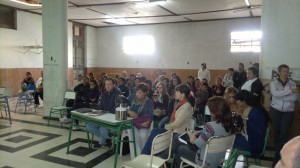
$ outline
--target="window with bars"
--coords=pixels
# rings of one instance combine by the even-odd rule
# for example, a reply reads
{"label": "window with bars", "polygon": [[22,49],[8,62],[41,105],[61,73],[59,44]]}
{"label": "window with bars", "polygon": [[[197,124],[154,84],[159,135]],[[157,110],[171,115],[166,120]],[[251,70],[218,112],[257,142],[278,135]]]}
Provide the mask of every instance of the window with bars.
{"label": "window with bars", "polygon": [[261,38],[262,34],[261,31],[244,31],[240,32],[231,32],[231,52],[260,52],[261,50]]}
{"label": "window with bars", "polygon": [[12,8],[6,6],[0,5],[0,28],[15,29],[17,28],[16,23],[16,10]]}

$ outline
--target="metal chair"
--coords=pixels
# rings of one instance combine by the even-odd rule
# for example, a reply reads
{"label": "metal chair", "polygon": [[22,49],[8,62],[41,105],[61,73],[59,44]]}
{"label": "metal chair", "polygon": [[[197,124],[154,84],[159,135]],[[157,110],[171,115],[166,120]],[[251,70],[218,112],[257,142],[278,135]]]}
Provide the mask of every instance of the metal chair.
{"label": "metal chair", "polygon": [[[192,166],[196,168],[201,168],[206,167],[205,161],[206,162],[207,155],[215,153],[226,152],[229,148],[231,152],[235,137],[235,134],[230,134],[232,135],[224,136],[216,136],[209,138],[206,145],[205,152],[203,159],[202,165],[199,165],[194,162],[192,162],[182,157],[181,156],[182,163],[181,161],[180,168],[181,168],[189,166]],[[186,163],[186,165],[183,164]]]}
{"label": "metal chair", "polygon": [[[152,168],[153,167],[158,168],[162,166],[163,164],[165,168],[166,168],[166,166],[165,162],[169,160],[170,159],[172,144],[173,135],[172,131],[167,131],[167,132],[157,135],[154,139],[152,143],[152,146],[151,155],[140,155],[133,159],[133,160],[125,162],[123,162],[123,167],[140,168],[144,168],[148,167]],[[168,158],[164,159],[161,158],[153,155],[155,155],[165,150],[168,149],[169,151]]]}
{"label": "metal chair", "polygon": [[9,89],[5,88],[0,88],[0,107],[1,117],[3,118],[2,112],[2,108],[4,108],[6,115],[6,117],[8,113],[9,120],[11,125],[12,123],[11,119],[10,110],[9,102],[8,98],[11,97],[11,91]]}
{"label": "metal chair", "polygon": [[[27,90],[23,93],[20,94],[15,107],[15,111],[16,113],[17,106],[23,103],[25,107],[24,114],[27,110],[27,108],[28,104],[27,106],[28,102],[31,106],[31,104],[34,99],[34,95],[36,87],[35,85],[28,85],[27,88]],[[36,112],[36,108],[34,107],[35,112]]]}
{"label": "metal chair", "polygon": [[226,161],[224,162],[223,167],[224,168],[235,168],[238,157],[238,150],[236,149],[231,149],[233,150],[229,150],[228,157]]}
{"label": "metal chair", "polygon": [[268,140],[270,128],[270,124],[269,123],[266,129],[266,133],[264,139],[264,144],[263,149],[259,157],[257,158],[253,158],[252,156],[250,151],[246,151],[238,150],[238,155],[243,155],[246,159],[247,167],[249,162],[248,159],[248,158],[252,158],[254,159],[255,163],[255,165],[259,165],[259,166],[261,165],[260,158],[263,157],[264,153],[265,153]]}
{"label": "metal chair", "polygon": [[[72,108],[73,107],[67,107],[66,104],[68,100],[74,100],[74,105],[75,103],[75,101],[76,93],[72,91],[68,91],[66,92],[65,93],[64,100],[61,106],[59,106],[51,107],[50,113],[48,119],[48,127],[49,125],[49,124],[51,117],[52,114],[60,114],[60,118],[64,117],[63,116],[63,113]],[[62,124],[61,125],[62,127]]]}

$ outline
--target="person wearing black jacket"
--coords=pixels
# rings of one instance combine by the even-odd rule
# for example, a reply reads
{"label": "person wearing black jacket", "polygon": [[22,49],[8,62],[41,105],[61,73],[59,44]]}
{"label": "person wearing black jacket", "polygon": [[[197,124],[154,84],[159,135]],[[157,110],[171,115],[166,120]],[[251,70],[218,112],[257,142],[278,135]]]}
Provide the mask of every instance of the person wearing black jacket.
{"label": "person wearing black jacket", "polygon": [[264,89],[261,81],[258,77],[258,70],[254,67],[249,67],[248,70],[247,75],[248,81],[244,83],[244,84],[241,88],[241,90],[247,90],[251,92],[254,97],[254,99],[256,102],[260,102],[262,99],[262,93],[263,89]]}
{"label": "person wearing black jacket", "polygon": [[[98,109],[105,111],[107,111],[111,113],[115,113],[115,105],[116,107],[115,101],[118,96],[121,95],[121,91],[116,87],[116,82],[114,79],[110,78],[108,78],[107,80],[106,78],[105,84],[106,92],[102,94],[100,99],[98,103]],[[99,136],[99,142],[93,145],[94,148],[99,148],[104,145],[108,146],[111,145],[111,142],[107,142],[106,139],[108,138],[109,130],[109,129],[104,127],[100,127],[92,123],[87,123],[86,125],[86,129],[90,132],[94,133],[98,138]]]}
{"label": "person wearing black jacket", "polygon": [[[83,79],[83,83],[80,84],[74,88],[75,93],[76,91],[75,103],[69,103],[67,102],[66,106],[71,107],[72,107],[69,111],[68,109],[66,116],[59,119],[61,123],[70,123],[71,121],[71,111],[77,109],[87,107],[89,107],[89,105],[90,104],[86,103],[88,98],[90,87],[89,78],[86,76],[84,76]],[[78,124],[78,120],[75,120],[75,123]],[[75,126],[74,129],[75,130],[76,130]],[[71,105],[68,105],[69,104]]]}
{"label": "person wearing black jacket", "polygon": [[244,70],[244,65],[243,63],[239,63],[238,71],[234,72],[233,77],[234,86],[236,89],[240,89],[242,85],[246,82],[247,78],[247,75],[245,71]]}

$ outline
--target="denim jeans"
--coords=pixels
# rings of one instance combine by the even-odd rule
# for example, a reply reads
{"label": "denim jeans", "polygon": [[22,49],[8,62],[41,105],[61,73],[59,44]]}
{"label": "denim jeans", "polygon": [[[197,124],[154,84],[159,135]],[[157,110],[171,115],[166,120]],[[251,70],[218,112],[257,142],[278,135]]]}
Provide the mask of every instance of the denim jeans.
{"label": "denim jeans", "polygon": [[90,132],[94,133],[98,138],[99,136],[99,144],[102,145],[106,143],[106,139],[107,139],[109,134],[109,130],[108,128],[100,127],[92,123],[87,123],[86,125],[86,129]]}
{"label": "denim jeans", "polygon": [[158,124],[158,128],[164,128],[166,123],[167,125],[170,121],[170,117],[168,116],[165,117],[161,119],[161,120]]}
{"label": "denim jeans", "polygon": [[274,130],[275,142],[275,157],[273,162],[273,166],[277,165],[276,164],[280,159],[280,151],[286,142],[288,142],[288,141],[290,137],[289,133],[291,126],[293,120],[294,112],[282,112],[277,110],[272,107],[270,107],[270,117],[271,117]]}

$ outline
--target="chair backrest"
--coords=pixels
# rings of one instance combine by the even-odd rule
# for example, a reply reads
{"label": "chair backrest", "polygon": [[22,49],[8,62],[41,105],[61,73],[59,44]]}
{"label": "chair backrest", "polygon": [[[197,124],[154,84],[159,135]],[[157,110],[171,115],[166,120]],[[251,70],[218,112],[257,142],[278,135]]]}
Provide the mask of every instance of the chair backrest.
{"label": "chair backrest", "polygon": [[75,99],[76,95],[76,93],[72,91],[66,91],[65,93],[65,97],[63,98],[68,99]]}
{"label": "chair backrest", "polygon": [[207,105],[205,107],[205,115],[211,115],[210,111]]}
{"label": "chair backrest", "polygon": [[195,118],[191,118],[188,123],[187,126],[188,129],[194,130],[194,129],[196,125],[196,123]]}
{"label": "chair backrest", "polygon": [[150,164],[150,168],[152,167],[153,155],[154,155],[163,151],[169,148],[168,159],[167,157],[166,161],[170,159],[172,145],[173,133],[172,131],[167,131],[167,132],[157,135],[153,140],[152,144],[151,155]]}
{"label": "chair backrest", "polygon": [[207,155],[210,154],[216,153],[225,152],[229,149],[232,150],[232,148],[235,138],[235,134],[230,134],[232,135],[224,136],[214,136],[208,139],[207,143],[203,160],[203,165],[201,166],[204,166],[206,159]]}
{"label": "chair backrest", "polygon": [[27,84],[27,90],[30,90],[35,91],[36,87],[37,86],[33,84],[29,84],[28,86]]}
{"label": "chair backrest", "polygon": [[270,128],[270,125],[272,124],[268,123],[268,126],[267,126],[265,135],[264,140],[264,144],[263,149],[261,155],[262,157],[264,155],[266,148],[268,140]]}
{"label": "chair backrest", "polygon": [[5,93],[6,88],[4,88],[0,87],[0,95],[4,95]]}

